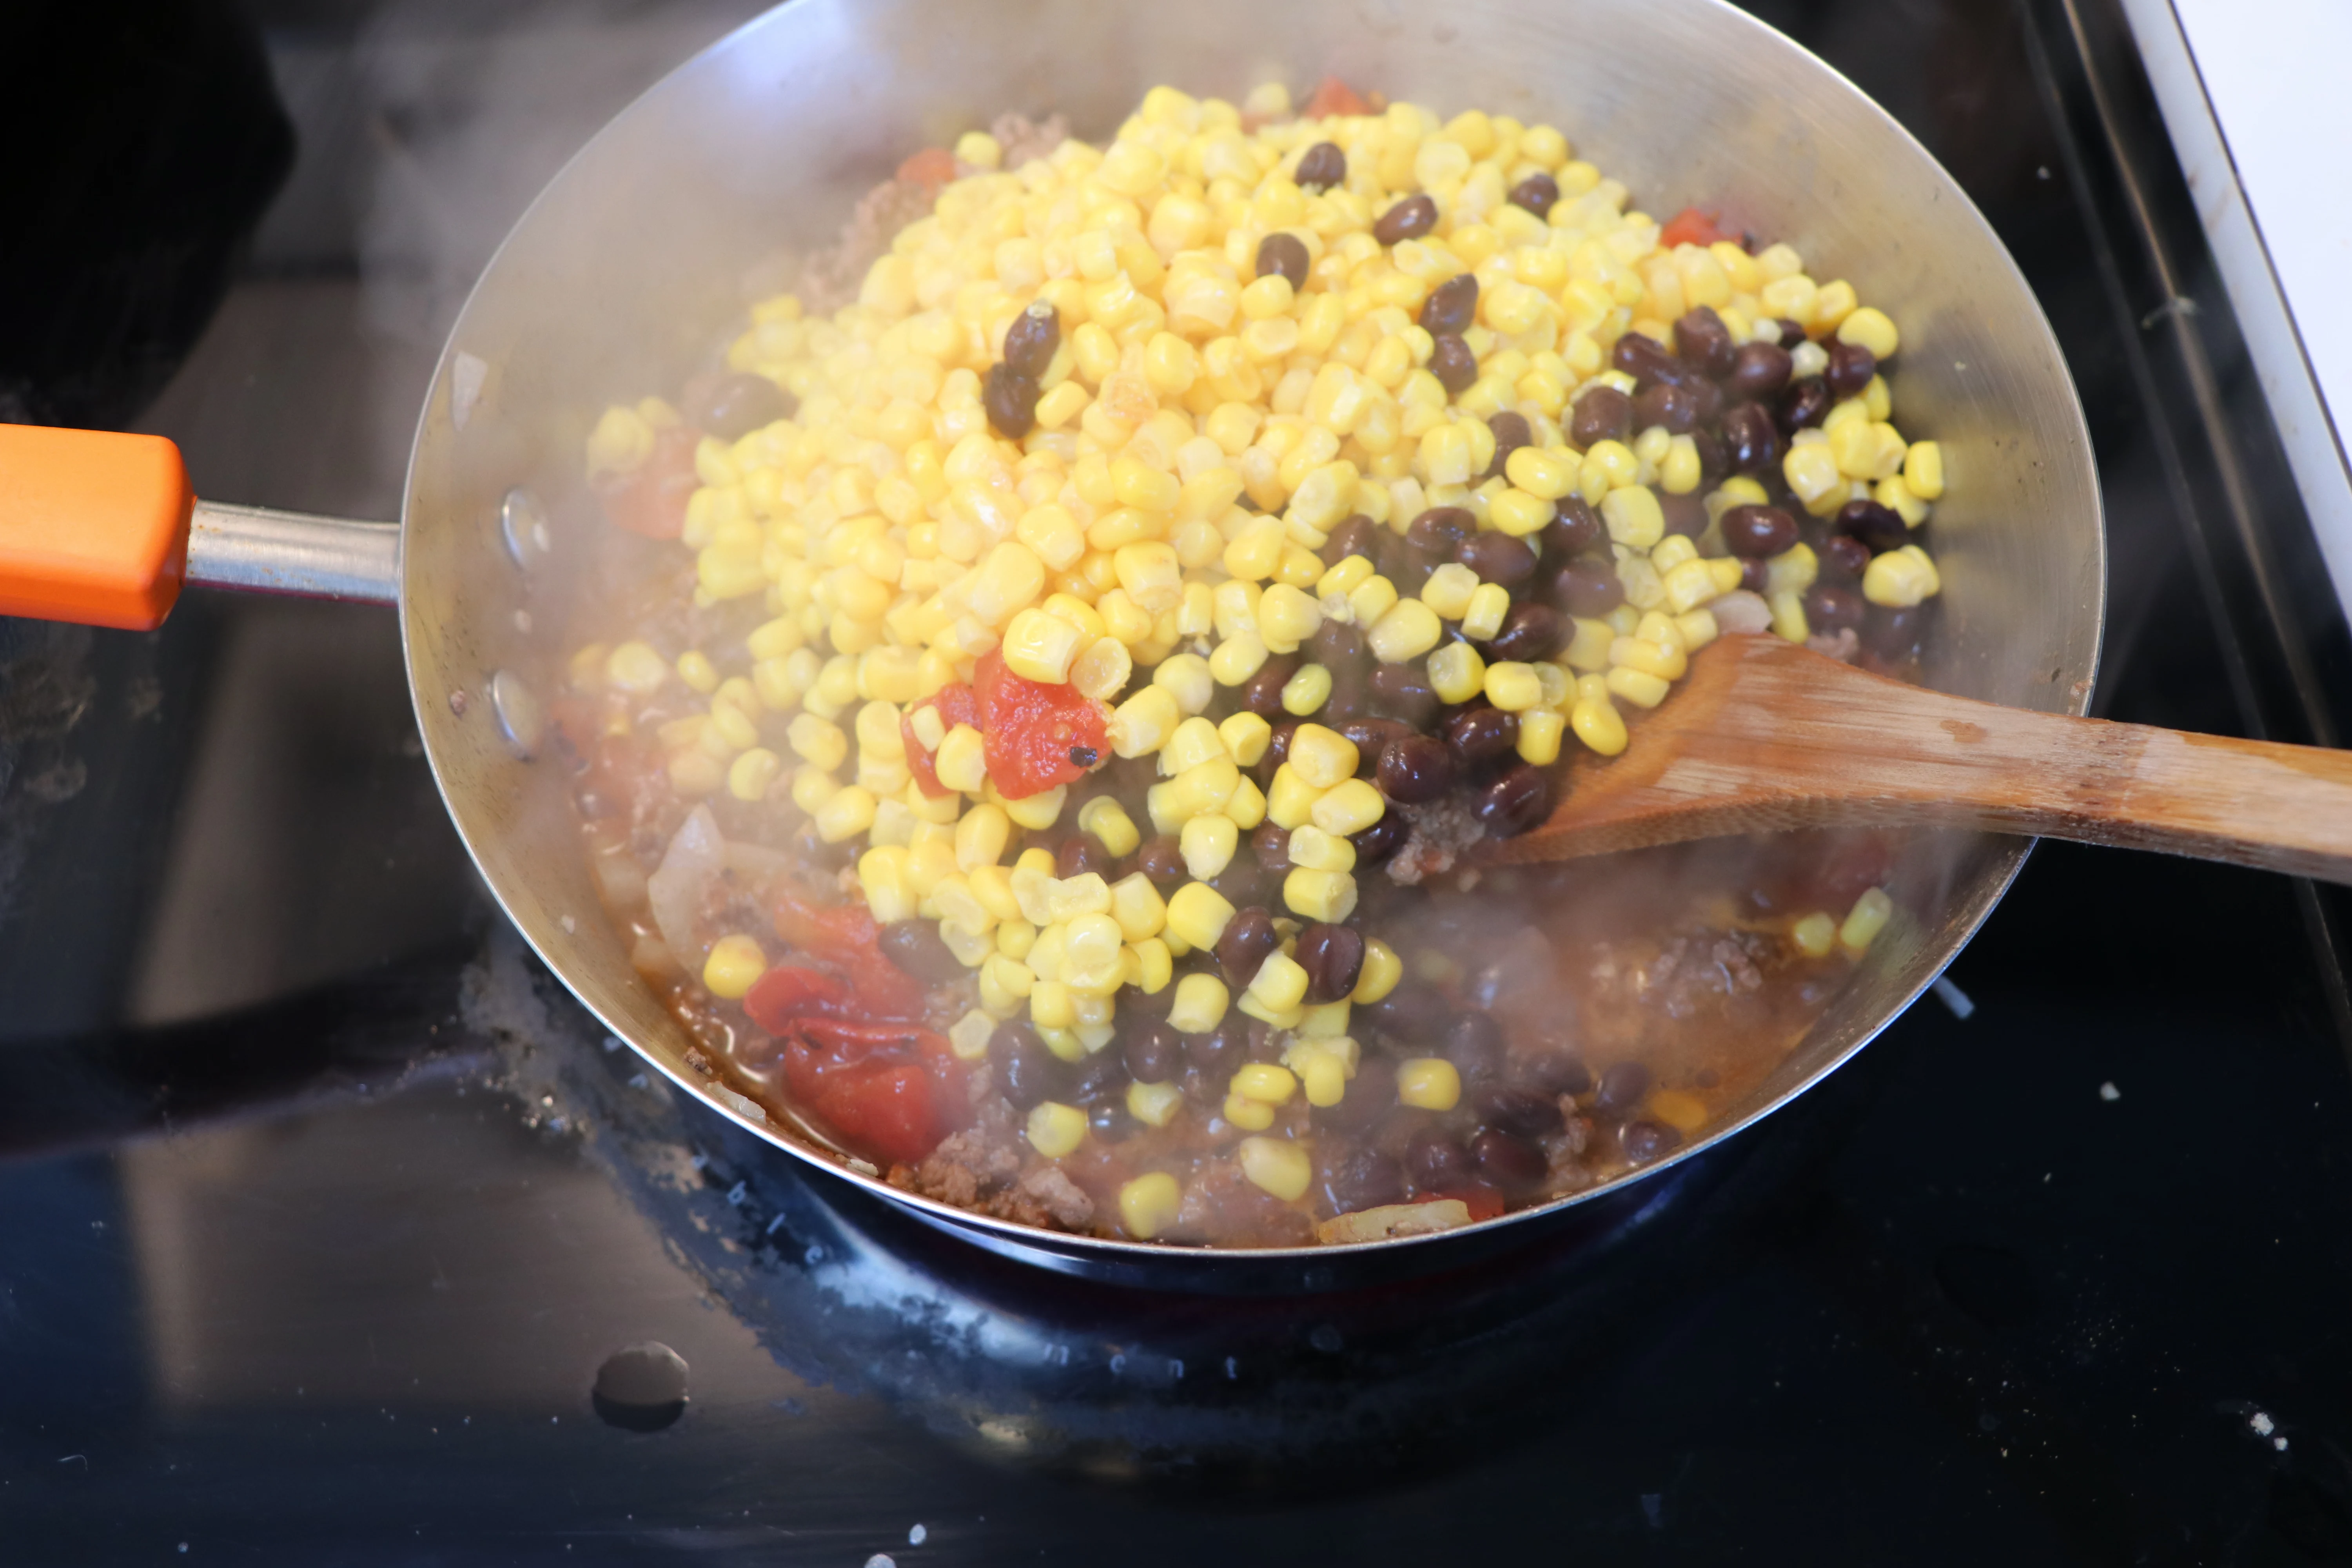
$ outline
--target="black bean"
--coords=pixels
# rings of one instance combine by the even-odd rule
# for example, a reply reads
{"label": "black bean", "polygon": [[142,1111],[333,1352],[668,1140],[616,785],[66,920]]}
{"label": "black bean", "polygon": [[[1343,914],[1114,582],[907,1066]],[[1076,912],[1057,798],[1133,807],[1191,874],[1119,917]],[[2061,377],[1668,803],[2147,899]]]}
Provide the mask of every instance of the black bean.
{"label": "black bean", "polygon": [[1708,521],[1703,498],[1697,491],[1681,494],[1661,491],[1656,495],[1661,510],[1665,533],[1696,539],[1704,533]]}
{"label": "black bean", "polygon": [[1500,660],[1528,663],[1548,659],[1566,644],[1570,630],[1562,616],[1549,605],[1533,601],[1517,603],[1507,614],[1501,628],[1487,645],[1490,657]]}
{"label": "black bean", "polygon": [[1564,1121],[1557,1100],[1557,1091],[1548,1092],[1537,1088],[1488,1081],[1474,1089],[1466,1098],[1472,1113],[1483,1123],[1522,1137],[1540,1137],[1560,1130]]}
{"label": "black bean", "polygon": [[[1322,1191],[1335,1214],[1347,1214],[1402,1202],[1409,1191],[1402,1164],[1393,1157],[1369,1147],[1342,1147],[1331,1154],[1331,1162],[1322,1173]],[[1341,1105],[1353,1103],[1359,1089],[1353,1083]]]}
{"label": "black bean", "polygon": [[1365,1009],[1374,1027],[1394,1044],[1413,1054],[1425,1054],[1441,1041],[1454,1009],[1440,992],[1423,981],[1402,979],[1383,998]]}
{"label": "black bean", "polygon": [[1551,779],[1541,768],[1522,763],[1488,785],[1477,799],[1473,809],[1492,837],[1513,837],[1540,826],[1549,816],[1554,798]]}
{"label": "black bean", "polygon": [[1039,300],[1029,306],[1007,329],[1003,346],[1003,361],[1014,374],[1033,383],[1042,382],[1053,362],[1062,336],[1057,309],[1048,301]]}
{"label": "black bean", "polygon": [[1635,1163],[1648,1163],[1660,1158],[1680,1146],[1682,1135],[1672,1127],[1649,1120],[1637,1120],[1625,1124],[1620,1133],[1620,1144],[1626,1159]]}
{"label": "black bean", "polygon": [[1184,1054],[1182,1038],[1165,1022],[1151,1022],[1131,1029],[1123,1043],[1122,1051],[1125,1065],[1137,1081],[1158,1084],[1172,1081],[1181,1068]]}
{"label": "black bean", "polygon": [[1549,1166],[1540,1150],[1528,1140],[1498,1129],[1486,1128],[1472,1135],[1468,1149],[1471,1162],[1481,1176],[1512,1194],[1523,1194],[1541,1183]]}
{"label": "black bean", "polygon": [[1809,626],[1813,633],[1832,634],[1849,627],[1859,632],[1865,618],[1867,605],[1853,588],[1818,582],[1805,594],[1803,604]]}
{"label": "black bean", "polygon": [[1459,763],[1469,767],[1507,755],[1516,749],[1519,724],[1517,714],[1489,706],[1466,710],[1454,715],[1446,724],[1445,740]]}
{"label": "black bean", "polygon": [[1440,560],[1451,560],[1461,544],[1476,534],[1475,516],[1465,508],[1445,506],[1428,509],[1418,514],[1408,527],[1405,537],[1409,542]]}
{"label": "black bean", "polygon": [[1835,531],[1860,541],[1874,555],[1900,547],[1908,541],[1908,530],[1899,514],[1875,500],[1857,500],[1847,502],[1834,516]]}
{"label": "black bean", "polygon": [[1144,841],[1138,853],[1138,867],[1151,882],[1163,887],[1182,882],[1189,875],[1176,836],[1161,835]]}
{"label": "black bean", "polygon": [[1304,647],[1309,661],[1334,671],[1359,666],[1370,657],[1361,632],[1354,626],[1334,619],[1325,619]]}
{"label": "black bean", "polygon": [[1580,497],[1572,493],[1556,501],[1554,515],[1538,535],[1542,552],[1551,562],[1564,562],[1582,554],[1601,543],[1605,528],[1596,510]]}
{"label": "black bean", "polygon": [[1634,377],[1639,389],[1664,381],[1682,385],[1692,373],[1668,348],[1644,334],[1628,331],[1619,338],[1612,352],[1612,367]]}
{"label": "black bean", "polygon": [[1735,471],[1751,474],[1777,472],[1784,453],[1782,435],[1771,416],[1760,405],[1743,402],[1724,414],[1720,428],[1728,461]]}
{"label": "black bean", "polygon": [[1427,726],[1441,704],[1420,662],[1380,665],[1369,677],[1370,698],[1375,710],[1417,729]]}
{"label": "black bean", "polygon": [[1538,172],[1528,175],[1512,188],[1507,200],[1539,217],[1548,216],[1550,209],[1559,200],[1560,193],[1557,181],[1549,174]]}
{"label": "black bean", "polygon": [[1066,1090],[1068,1066],[1055,1058],[1028,1024],[1016,1020],[1000,1024],[990,1037],[989,1051],[996,1088],[1017,1110],[1025,1110]]}
{"label": "black bean", "polygon": [[[1342,149],[1328,141],[1312,145],[1302,156],[1297,167],[1295,181],[1302,189],[1319,194],[1343,183],[1347,176],[1347,161]],[[1384,238],[1382,243],[1394,243]]]}
{"label": "black bean", "polygon": [[1398,202],[1387,209],[1374,224],[1372,233],[1381,246],[1392,246],[1404,240],[1423,237],[1433,230],[1439,214],[1433,199],[1426,194],[1419,194]]}
{"label": "black bean", "polygon": [[1100,842],[1089,833],[1072,833],[1057,846],[1055,855],[1055,871],[1058,878],[1066,879],[1091,872],[1104,875],[1108,881],[1116,859]]}
{"label": "black bean", "polygon": [[1681,360],[1709,376],[1720,378],[1731,373],[1737,348],[1727,326],[1712,308],[1702,305],[1689,310],[1674,323],[1674,348]]}
{"label": "black bean", "polygon": [[1602,1071],[1595,1095],[1595,1108],[1606,1113],[1622,1113],[1635,1109],[1647,1094],[1652,1078],[1645,1065],[1633,1059],[1616,1062]]}
{"label": "black bean", "polygon": [[1166,1016],[1171,1010],[1174,999],[1174,987],[1172,984],[1163,984],[1158,991],[1146,991],[1131,986],[1121,993],[1120,1006],[1134,1015],[1135,1023]]}
{"label": "black bean", "polygon": [[1254,905],[1236,910],[1215,945],[1215,954],[1231,985],[1237,989],[1248,985],[1255,977],[1265,958],[1279,947],[1280,938],[1273,924],[1271,914],[1265,907]]}
{"label": "black bean", "polygon": [[1742,559],[1760,560],[1780,554],[1793,547],[1800,540],[1800,528],[1795,519],[1784,510],[1769,506],[1745,504],[1726,509],[1718,521],[1726,550]]}
{"label": "black bean", "polygon": [[1819,426],[1834,401],[1825,383],[1819,377],[1807,377],[1792,382],[1780,396],[1776,412],[1776,422],[1784,433],[1793,435],[1797,430]]}
{"label": "black bean", "polygon": [[1740,346],[1734,354],[1732,365],[1723,383],[1726,392],[1735,399],[1761,401],[1776,395],[1788,384],[1791,373],[1791,358],[1788,351],[1773,343],[1754,341]]}
{"label": "black bean", "polygon": [[1661,382],[1643,390],[1634,400],[1635,426],[1642,429],[1661,426],[1674,435],[1687,434],[1696,427],[1698,418],[1698,397],[1687,388]]}
{"label": "black bean", "polygon": [[1369,711],[1367,657],[1363,659],[1354,660],[1329,668],[1332,679],[1331,689],[1318,715],[1328,726],[1361,717]]}
{"label": "black bean", "polygon": [[1828,346],[1828,362],[1823,378],[1830,392],[1838,398],[1856,397],[1864,391],[1876,373],[1876,361],[1871,351],[1860,345],[1833,341]]}
{"label": "black bean", "polygon": [[935,922],[928,920],[912,919],[883,924],[877,934],[878,945],[895,965],[925,984],[939,984],[961,979],[967,972],[941,938]]}
{"label": "black bean", "polygon": [[1311,263],[1307,247],[1296,236],[1283,231],[1266,235],[1261,242],[1256,254],[1255,277],[1261,278],[1275,275],[1282,276],[1289,282],[1294,291],[1303,290],[1307,280]]}
{"label": "black bean", "polygon": [[1605,559],[1584,555],[1561,566],[1552,579],[1550,598],[1571,616],[1591,618],[1605,616],[1623,601],[1623,586],[1612,563]]}
{"label": "black bean", "polygon": [[1490,531],[1474,535],[1457,547],[1454,559],[1475,574],[1483,583],[1498,584],[1507,588],[1516,586],[1534,574],[1538,559],[1535,550],[1521,540],[1499,531]]}
{"label": "black bean", "polygon": [[1269,775],[1286,761],[1291,742],[1303,721],[1286,716],[1274,721],[1266,751],[1261,761],[1261,766]]}
{"label": "black bean", "polygon": [[1524,416],[1507,410],[1497,413],[1487,421],[1495,438],[1494,455],[1486,476],[1489,478],[1504,474],[1509,455],[1519,448],[1532,444],[1533,435],[1530,426]]}
{"label": "black bean", "polygon": [[1897,663],[1917,653],[1929,611],[1927,605],[1906,607],[1871,606],[1863,633],[1866,646],[1882,658]]}
{"label": "black bean", "polygon": [[[1697,426],[1707,426],[1718,422],[1726,400],[1719,384],[1711,379],[1696,376],[1685,384],[1685,389],[1691,393],[1695,400],[1695,416]],[[1696,437],[1699,432],[1695,429],[1693,433]]]}
{"label": "black bean", "polygon": [[706,386],[698,387],[683,412],[688,422],[705,434],[730,442],[796,412],[797,401],[767,377],[749,373],[731,373],[712,378]]}
{"label": "black bean", "polygon": [[1465,1083],[1482,1083],[1496,1075],[1504,1063],[1507,1038],[1499,1023],[1491,1013],[1477,1009],[1465,1009],[1454,1016],[1447,1028],[1443,1054],[1455,1066]]}
{"label": "black bean", "polygon": [[1626,441],[1633,433],[1636,409],[1632,397],[1618,388],[1605,384],[1586,388],[1575,401],[1572,409],[1570,437],[1577,447],[1587,449],[1603,440]]}
{"label": "black bean", "polygon": [[1401,813],[1390,811],[1370,826],[1348,836],[1360,867],[1369,867],[1383,863],[1403,847],[1410,835],[1410,826]]}
{"label": "black bean", "polygon": [[1822,580],[1841,583],[1857,581],[1866,568],[1872,552],[1859,540],[1844,534],[1832,534],[1824,540],[1817,553]]}
{"label": "black bean", "polygon": [[1342,721],[1333,728],[1358,748],[1360,759],[1356,776],[1369,778],[1376,776],[1379,760],[1390,746],[1416,733],[1414,729],[1397,721],[1380,717],[1362,717]]}
{"label": "black bean", "polygon": [[1459,335],[1475,322],[1479,288],[1475,273],[1463,272],[1437,285],[1424,300],[1418,315],[1419,325],[1433,336]]}
{"label": "black bean", "polygon": [[1360,979],[1366,949],[1362,933],[1349,926],[1317,921],[1307,926],[1299,934],[1293,957],[1307,974],[1306,1002],[1319,1005],[1349,996]]}
{"label": "black bean", "polygon": [[1406,1147],[1403,1163],[1406,1173],[1417,1189],[1424,1193],[1460,1188],[1472,1179],[1474,1168],[1468,1153],[1461,1144],[1434,1129],[1427,1129],[1414,1135]]}
{"label": "black bean", "polygon": [[991,365],[983,383],[983,405],[990,424],[999,434],[1016,441],[1025,437],[1034,426],[1034,410],[1040,393],[1035,382],[1016,373],[1008,363]]}
{"label": "black bean", "polygon": [[1760,558],[1747,558],[1742,561],[1742,589],[1761,595],[1769,592],[1769,570],[1766,562]]}
{"label": "black bean", "polygon": [[1268,819],[1253,830],[1250,840],[1251,848],[1262,868],[1272,874],[1286,874],[1292,867],[1288,853],[1289,831]]}
{"label": "black bean", "polygon": [[1286,715],[1281,698],[1282,689],[1297,668],[1296,658],[1278,656],[1270,658],[1241,689],[1239,700],[1243,709],[1273,721]]}
{"label": "black bean", "polygon": [[1728,460],[1721,438],[1713,432],[1701,428],[1693,432],[1694,446],[1699,459],[1704,482],[1708,485],[1729,471]]}
{"label": "black bean", "polygon": [[1592,1078],[1582,1058],[1570,1049],[1555,1047],[1527,1058],[1520,1066],[1520,1074],[1528,1085],[1539,1091],[1551,1096],[1582,1094],[1592,1088]]}
{"label": "black bean", "polygon": [[1343,520],[1328,532],[1320,557],[1326,565],[1334,565],[1351,555],[1360,555],[1371,560],[1377,547],[1379,526],[1364,514],[1355,513]]}
{"label": "black bean", "polygon": [[1809,335],[1804,326],[1791,319],[1780,317],[1776,322],[1780,330],[1780,345],[1791,349],[1806,342]]}
{"label": "black bean", "polygon": [[1188,1063],[1214,1082],[1216,1094],[1221,1097],[1225,1092],[1229,1077],[1247,1060],[1249,1040],[1248,1019],[1237,1013],[1229,1014],[1213,1031],[1183,1037],[1184,1050]]}
{"label": "black bean", "polygon": [[1478,368],[1475,353],[1460,336],[1447,334],[1437,336],[1426,367],[1450,395],[1458,395],[1477,381]]}
{"label": "black bean", "polygon": [[1086,1106],[1123,1095],[1131,1077],[1121,1052],[1104,1049],[1091,1054],[1076,1064],[1071,1077],[1069,1098],[1072,1103]]}

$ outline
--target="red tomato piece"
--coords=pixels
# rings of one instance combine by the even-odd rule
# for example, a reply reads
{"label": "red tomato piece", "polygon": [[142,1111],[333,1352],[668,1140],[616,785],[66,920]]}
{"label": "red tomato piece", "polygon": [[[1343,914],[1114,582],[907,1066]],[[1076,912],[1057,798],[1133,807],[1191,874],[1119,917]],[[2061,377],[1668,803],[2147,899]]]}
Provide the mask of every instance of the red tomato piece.
{"label": "red tomato piece", "polygon": [[987,773],[1007,799],[1021,799],[1074,781],[1101,764],[1107,754],[1107,708],[1066,684],[1047,684],[1028,679],[1009,669],[997,650],[980,660],[973,683],[982,713]]}
{"label": "red tomato piece", "polygon": [[856,1016],[875,1019],[910,1019],[921,1016],[924,999],[922,985],[880,952],[877,922],[862,903],[823,906],[801,900],[788,889],[779,895],[774,919],[776,932],[784,942],[842,973],[850,994],[850,1005],[844,1010]]}
{"label": "red tomato piece", "polygon": [[1337,76],[1327,76],[1318,86],[1300,113],[1302,119],[1317,119],[1336,116],[1361,116],[1375,112],[1370,103]]}
{"label": "red tomato piece", "polygon": [[787,1084],[797,1101],[829,1125],[846,1143],[887,1163],[919,1162],[950,1129],[950,1108],[965,1102],[962,1065],[954,1059],[944,1038],[926,1030],[898,1026],[803,1020],[783,1053]]}
{"label": "red tomato piece", "polygon": [[700,482],[693,462],[701,434],[685,426],[671,426],[657,432],[653,452],[644,463],[628,474],[600,478],[595,487],[608,521],[616,526],[652,539],[676,539],[681,532],[688,500]]}
{"label": "red tomato piece", "polygon": [[812,1016],[840,1017],[851,1012],[854,1001],[848,985],[836,977],[805,965],[780,964],[768,969],[743,999],[744,1009],[754,1024],[771,1035],[781,1036],[790,1033],[797,1023]]}
{"label": "red tomato piece", "polygon": [[902,162],[897,171],[897,179],[929,186],[934,190],[955,178],[955,157],[950,150],[940,147],[928,147],[919,151]]}
{"label": "red tomato piece", "polygon": [[1660,247],[1670,250],[1678,245],[1686,243],[1706,247],[1725,239],[1737,239],[1737,236],[1722,232],[1717,226],[1717,212],[1691,206],[1685,208],[1662,227],[1659,238]]}
{"label": "red tomato piece", "polygon": [[913,712],[926,707],[937,709],[948,731],[961,723],[979,729],[982,724],[980,704],[971,686],[954,682],[919,702],[901,721],[902,738],[911,773],[925,795],[937,797],[951,793],[938,781],[933,753],[918,740],[912,722]]}

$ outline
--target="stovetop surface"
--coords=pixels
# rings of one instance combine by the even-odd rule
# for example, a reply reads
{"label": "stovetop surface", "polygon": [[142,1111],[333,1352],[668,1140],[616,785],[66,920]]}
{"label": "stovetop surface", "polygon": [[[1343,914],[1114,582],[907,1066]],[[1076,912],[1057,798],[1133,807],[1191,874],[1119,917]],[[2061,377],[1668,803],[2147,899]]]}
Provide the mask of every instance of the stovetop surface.
{"label": "stovetop surface", "polygon": [[[194,598],[157,638],[0,627],[0,1562],[68,1563],[938,1562],[1470,1561],[1513,1552],[1615,1562],[2312,1563],[2352,1561],[2352,1094],[2333,896],[2239,870],[2044,844],[1949,979],[1827,1084],[1659,1191],[1603,1250],[1546,1244],[1438,1279],[1262,1300],[1158,1296],[1058,1279],[989,1258],[826,1177],[789,1167],[643,1075],[536,966],[487,905],[441,813],[407,713],[394,625],[376,611]],[[2343,717],[2345,641],[2220,295],[2111,7],[1837,2],[1756,6],[1888,103],[1971,190],[2019,257],[2066,345],[2099,447],[2109,516],[2113,604],[2101,713],[2186,728],[2328,742]],[[272,0],[253,7],[300,152],[209,330],[142,423],[180,439],[205,493],[363,516],[395,510],[413,399],[465,286],[529,191],[608,112],[745,11],[714,4],[364,7]],[[684,1361],[684,1411],[626,1384],[615,1353],[654,1341]]]}

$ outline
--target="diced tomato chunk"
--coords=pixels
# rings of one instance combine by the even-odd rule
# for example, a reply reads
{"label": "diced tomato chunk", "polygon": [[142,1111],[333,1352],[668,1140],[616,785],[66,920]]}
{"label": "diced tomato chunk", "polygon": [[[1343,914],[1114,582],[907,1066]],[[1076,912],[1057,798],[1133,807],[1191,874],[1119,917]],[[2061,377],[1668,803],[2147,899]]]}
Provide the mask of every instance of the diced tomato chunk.
{"label": "diced tomato chunk", "polygon": [[807,902],[788,890],[779,896],[773,921],[778,936],[790,945],[840,973],[853,999],[847,1015],[866,1019],[905,1020],[920,1016],[925,1000],[921,984],[886,957],[878,946],[878,926],[862,902],[826,906]]}
{"label": "diced tomato chunk", "polygon": [[799,1104],[823,1120],[845,1143],[887,1163],[920,1161],[952,1127],[951,1107],[964,1103],[963,1069],[940,1036],[919,1028],[810,1020],[800,1025],[783,1053],[787,1085]]}
{"label": "diced tomato chunk", "polygon": [[1000,793],[1008,799],[1021,799],[1074,781],[1100,765],[1107,754],[1107,708],[1066,684],[1040,683],[1010,671],[997,650],[980,660],[973,685],[982,714],[987,773]]}
{"label": "diced tomato chunk", "polygon": [[981,706],[971,686],[955,682],[915,704],[901,720],[902,739],[911,773],[925,795],[937,797],[951,793],[938,781],[934,755],[918,738],[912,722],[915,712],[928,707],[939,710],[945,729],[950,731],[959,723],[982,728]]}
{"label": "diced tomato chunk", "polygon": [[1317,119],[1336,116],[1363,116],[1374,112],[1371,104],[1337,76],[1326,76],[1300,111],[1301,119]]}
{"label": "diced tomato chunk", "polygon": [[643,464],[627,474],[600,478],[594,485],[608,521],[617,527],[656,540],[675,539],[681,533],[688,500],[699,483],[694,460],[700,432],[675,425],[658,431],[652,453]]}
{"label": "diced tomato chunk", "polygon": [[767,969],[743,999],[743,1006],[753,1023],[771,1035],[782,1036],[789,1033],[796,1022],[810,1016],[844,1017],[851,1014],[853,1000],[849,985],[835,976],[804,964],[779,964]]}
{"label": "diced tomato chunk", "polygon": [[1717,226],[1718,212],[1692,206],[1685,208],[1663,226],[1659,238],[1660,247],[1670,250],[1682,243],[1707,247],[1726,239],[1737,240],[1738,236],[1721,231]]}
{"label": "diced tomato chunk", "polygon": [[899,180],[937,188],[951,181],[955,175],[955,159],[951,150],[940,147],[928,147],[919,151],[902,162],[896,173]]}

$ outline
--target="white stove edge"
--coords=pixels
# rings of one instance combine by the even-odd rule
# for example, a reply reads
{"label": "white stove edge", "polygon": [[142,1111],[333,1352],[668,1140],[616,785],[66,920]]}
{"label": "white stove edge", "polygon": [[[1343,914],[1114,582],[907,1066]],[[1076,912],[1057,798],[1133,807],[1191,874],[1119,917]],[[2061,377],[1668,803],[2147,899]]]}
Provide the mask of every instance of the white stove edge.
{"label": "white stove edge", "polygon": [[[2352,253],[2329,258],[2332,251],[2352,249],[2352,218],[2311,224],[2284,204],[2297,185],[2305,199],[2342,190],[2344,145],[2318,141],[2304,153],[2280,144],[2283,121],[2248,96],[2257,85],[2273,85],[2292,98],[2301,65],[2252,61],[2229,26],[2247,25],[2248,14],[2211,0],[2186,0],[2189,26],[2208,47],[2200,63],[2173,0],[2121,0],[2312,523],[2338,600],[2352,616],[2352,467],[2329,403],[2352,421],[2352,310],[2345,302],[2340,280],[2352,274]],[[2299,36],[2291,12],[2308,12],[2320,36],[2342,26],[2343,0],[2273,0],[2260,31],[2275,39]],[[2226,141],[2207,72],[2225,85],[2240,141]],[[2325,114],[2343,119],[2348,103],[2340,83]],[[2290,292],[2314,320],[2310,339],[2290,306]],[[2323,299],[2315,283],[2333,266],[2334,300]],[[2250,202],[2246,184],[2273,219],[2267,232]],[[2313,48],[2310,59],[2323,59],[2333,51]]]}

